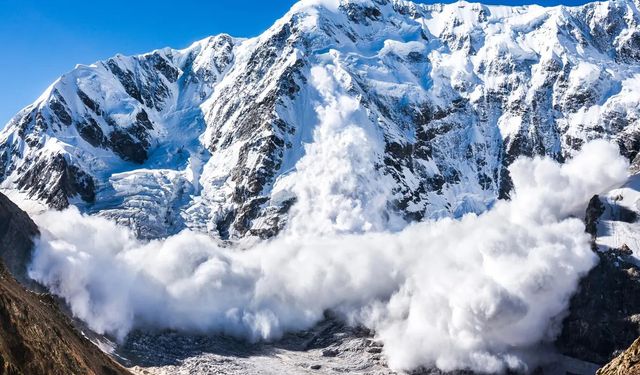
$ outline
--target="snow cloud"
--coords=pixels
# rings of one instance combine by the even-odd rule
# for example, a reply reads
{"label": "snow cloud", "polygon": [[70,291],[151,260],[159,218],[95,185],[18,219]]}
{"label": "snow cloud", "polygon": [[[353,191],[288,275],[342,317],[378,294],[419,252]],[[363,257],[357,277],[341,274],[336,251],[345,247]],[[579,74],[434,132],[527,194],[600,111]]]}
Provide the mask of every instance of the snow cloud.
{"label": "snow cloud", "polygon": [[62,212],[46,212],[34,217],[42,231],[29,274],[66,300],[74,314],[98,332],[107,332],[122,338],[134,327],[156,327],[230,334],[251,340],[276,339],[285,332],[310,328],[323,318],[324,311],[331,310],[351,323],[367,325],[384,343],[384,352],[392,369],[407,369],[435,365],[444,370],[467,368],[479,371],[495,372],[526,367],[523,352],[557,335],[558,321],[580,279],[596,262],[580,219],[590,197],[623,182],[627,167],[616,146],[603,141],[588,142],[577,156],[563,165],[547,158],[519,159],[510,168],[515,190],[511,201],[499,201],[485,214],[416,223],[398,230],[384,209],[388,190],[383,180],[373,180],[380,144],[355,100],[336,95],[339,72],[329,72],[330,67],[312,72],[321,99],[317,109],[321,122],[314,131],[315,144],[309,145],[292,178],[279,182],[282,190],[298,196],[288,229],[277,238],[241,249],[217,244],[210,237],[187,231],[165,239],[142,243],[131,232],[105,219],[83,215],[75,207]]}
{"label": "snow cloud", "polygon": [[320,97],[321,104],[315,108],[320,122],[314,129],[313,142],[305,146],[305,156],[298,161],[294,172],[278,180],[274,187],[274,196],[296,197],[298,202],[292,209],[292,215],[295,219],[291,221],[289,232],[309,234],[358,233],[401,227],[403,222],[400,218],[387,214],[386,208],[393,184],[391,177],[379,174],[376,167],[381,161],[385,145],[378,128],[373,125],[358,100],[341,93],[344,86],[348,86],[350,77],[335,66],[315,67],[311,70],[312,82]]}

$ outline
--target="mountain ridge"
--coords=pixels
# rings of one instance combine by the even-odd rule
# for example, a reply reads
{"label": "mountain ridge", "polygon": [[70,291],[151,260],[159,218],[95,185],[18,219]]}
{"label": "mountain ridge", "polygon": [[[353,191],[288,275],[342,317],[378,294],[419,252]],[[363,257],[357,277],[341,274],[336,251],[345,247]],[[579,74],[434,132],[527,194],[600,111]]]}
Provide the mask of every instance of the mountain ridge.
{"label": "mountain ridge", "polygon": [[[517,156],[549,155],[559,160],[569,157],[586,141],[596,138],[616,139],[626,157],[634,159],[640,147],[638,101],[633,89],[640,84],[640,20],[637,1],[615,0],[576,7],[488,6],[472,3],[421,5],[405,1],[372,0],[366,1],[302,1],[258,38],[239,39],[223,34],[203,39],[182,50],[162,49],[131,57],[117,56],[88,66],[80,66],[60,78],[33,104],[13,118],[0,135],[0,177],[3,189],[17,189],[58,209],[77,204],[83,211],[107,217],[135,229],[141,237],[159,238],[189,228],[224,240],[255,236],[268,239],[284,229],[297,195],[326,193],[325,201],[346,193],[353,207],[378,205],[391,215],[376,222],[343,226],[328,209],[325,226],[313,230],[332,232],[382,230],[416,220],[483,211],[497,199],[508,197],[511,187],[506,168]],[[383,187],[381,191],[333,191],[336,180],[316,192],[313,186],[298,187],[300,162],[315,144],[320,150],[310,164],[342,160],[351,168],[340,178],[353,176]],[[369,142],[355,162],[352,154],[322,154],[327,146],[361,131],[366,137],[348,141],[345,149],[354,150]],[[324,115],[339,112],[339,122],[360,122],[354,127],[338,129],[329,123],[325,147],[318,142]],[[329,74],[327,92],[315,75]],[[376,175],[373,179],[358,173],[363,165]],[[341,106],[342,100],[353,100],[353,107]]]}

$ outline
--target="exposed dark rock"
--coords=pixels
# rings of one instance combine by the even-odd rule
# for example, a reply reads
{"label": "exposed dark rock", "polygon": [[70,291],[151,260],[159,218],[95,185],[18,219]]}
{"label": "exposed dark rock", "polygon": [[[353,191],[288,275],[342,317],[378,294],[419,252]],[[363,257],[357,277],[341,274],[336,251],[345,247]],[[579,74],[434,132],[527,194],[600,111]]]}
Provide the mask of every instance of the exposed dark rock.
{"label": "exposed dark rock", "polygon": [[24,284],[30,283],[27,273],[27,267],[31,260],[34,243],[33,238],[40,234],[36,225],[27,214],[20,209],[4,195],[0,193],[0,256],[4,264],[10,273],[19,281]]}
{"label": "exposed dark rock", "polygon": [[[604,252],[596,251],[600,263],[581,281],[578,292],[571,299],[569,316],[564,320],[561,334],[557,341],[557,346],[562,353],[583,360],[602,365],[611,360],[634,341],[640,334],[640,269],[630,257],[628,246],[624,246],[620,249],[614,249]],[[593,197],[587,209],[586,230],[594,236],[598,218],[604,211],[604,207],[598,198]]]}
{"label": "exposed dark rock", "polygon": [[142,125],[145,128],[150,130],[153,129],[153,124],[150,120],[146,111],[142,110],[136,114],[136,119],[138,124]]}
{"label": "exposed dark rock", "polygon": [[78,131],[81,137],[90,144],[95,147],[103,147],[108,145],[108,141],[105,136],[102,130],[93,118],[89,117],[86,122],[79,123],[77,126]]}
{"label": "exposed dark rock", "polygon": [[[238,160],[230,174],[230,178],[237,187],[231,199],[239,206],[234,211],[234,218],[229,218],[230,212],[221,217],[218,224],[220,234],[224,239],[227,235],[240,236],[250,232],[261,237],[271,233],[277,233],[278,227],[254,231],[251,226],[256,217],[267,217],[275,208],[263,204],[265,197],[261,195],[272,182],[281,165],[285,149],[292,145],[285,143],[285,137],[293,133],[296,129],[280,117],[278,110],[286,97],[292,98],[300,89],[300,84],[307,82],[303,73],[305,68],[304,60],[287,61],[287,57],[297,43],[301,43],[295,22],[291,21],[286,23],[257,49],[252,54],[245,69],[228,92],[220,95],[220,101],[214,106],[215,116],[211,114],[213,134],[210,147],[211,152],[229,147],[236,142],[246,142],[241,147]],[[233,132],[221,132],[216,130],[232,117],[236,116]],[[235,92],[253,92],[249,95],[235,95]],[[273,218],[272,222],[279,226],[282,220]],[[255,161],[248,165],[249,160]]]}
{"label": "exposed dark rock", "polygon": [[130,134],[121,129],[117,129],[112,131],[109,137],[110,145],[114,152],[124,160],[140,164],[144,162],[148,157],[146,148],[143,143],[135,141]]}
{"label": "exposed dark rock", "polygon": [[341,8],[347,15],[350,20],[355,23],[360,24],[369,25],[369,22],[378,20],[382,15],[379,9],[374,6],[369,6],[356,3],[352,2],[341,4]]}
{"label": "exposed dark rock", "polygon": [[230,228],[235,218],[235,211],[229,211],[220,219],[216,223],[216,229],[221,239],[226,240],[230,239]]}
{"label": "exposed dark rock", "polygon": [[16,123],[18,128],[18,133],[21,137],[25,137],[29,129],[32,125],[33,121],[35,117],[36,110],[29,110],[28,112],[17,118],[12,121],[12,123]]}
{"label": "exposed dark rock", "polygon": [[620,148],[620,151],[623,156],[627,157],[628,160],[633,161],[636,157],[640,148],[640,132],[633,132],[631,133],[624,134],[617,139],[617,142]]}
{"label": "exposed dark rock", "polygon": [[585,220],[585,224],[586,232],[592,236],[592,240],[594,241],[597,234],[597,224],[600,217],[605,211],[605,206],[601,201],[598,195],[594,195],[589,202],[586,211]]}
{"label": "exposed dark rock", "polygon": [[557,342],[557,346],[563,353],[583,360],[600,364],[606,363],[635,340],[640,334],[640,269],[635,265],[627,261],[624,252],[616,252],[598,253],[600,262],[581,282],[579,291],[571,300],[570,315],[564,320],[562,333]]}
{"label": "exposed dark rock", "polygon": [[253,236],[255,236],[265,240],[268,239],[273,238],[283,230],[286,224],[286,215],[294,204],[296,200],[294,197],[280,204],[282,206],[270,206],[258,215],[264,218],[266,225],[265,227],[257,229],[250,229],[248,233]]}
{"label": "exposed dark rock", "polygon": [[322,355],[325,357],[335,357],[339,354],[338,350],[334,349],[327,349],[322,351]]}
{"label": "exposed dark rock", "polygon": [[56,375],[77,374],[112,375],[129,374],[126,370],[117,364],[79,333],[73,326],[70,320],[59,310],[55,301],[49,295],[30,292],[17,282],[12,273],[20,279],[25,279],[26,263],[30,260],[33,243],[32,237],[38,234],[37,228],[30,218],[6,197],[0,193],[0,252],[2,259],[0,263],[0,374]]}
{"label": "exposed dark rock", "polygon": [[140,103],[145,104],[142,98],[140,91],[135,82],[133,74],[129,71],[122,70],[114,59],[109,59],[106,63],[107,66],[120,82],[123,86],[126,92],[133,98],[139,101]]}
{"label": "exposed dark rock", "polygon": [[617,60],[622,62],[631,63],[640,61],[640,31],[635,30],[625,39],[621,43],[618,48],[617,55]]}
{"label": "exposed dark rock", "polygon": [[51,207],[58,209],[63,209],[69,206],[69,197],[78,196],[86,202],[93,202],[95,199],[95,184],[93,178],[71,163],[62,154],[58,154],[48,159],[38,159],[23,172],[17,182],[17,186],[21,189],[27,192],[30,196],[35,197],[44,201]]}
{"label": "exposed dark rock", "polygon": [[62,101],[62,97],[54,96],[51,100],[49,104],[50,107],[54,113],[63,124],[67,125],[71,125],[72,121],[71,115],[67,111]]}
{"label": "exposed dark rock", "polygon": [[85,106],[98,115],[102,115],[99,104],[97,103],[93,100],[85,93],[82,90],[78,89],[77,93],[79,97]]}
{"label": "exposed dark rock", "polygon": [[169,64],[163,57],[156,53],[151,56],[151,61],[153,65],[154,69],[160,72],[168,81],[172,83],[177,81],[179,75],[179,71]]}
{"label": "exposed dark rock", "polygon": [[247,202],[243,202],[243,204],[238,212],[234,221],[234,230],[242,235],[250,229],[252,220],[257,216],[262,205],[268,201],[268,198],[264,197],[260,198],[256,198],[248,200]]}

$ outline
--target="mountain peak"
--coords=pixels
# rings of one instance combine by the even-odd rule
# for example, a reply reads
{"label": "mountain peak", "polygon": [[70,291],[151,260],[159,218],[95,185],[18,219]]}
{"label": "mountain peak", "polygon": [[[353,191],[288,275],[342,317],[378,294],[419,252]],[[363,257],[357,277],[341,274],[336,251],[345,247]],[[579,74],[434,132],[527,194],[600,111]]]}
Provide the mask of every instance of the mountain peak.
{"label": "mountain peak", "polygon": [[[367,150],[365,154],[344,153],[338,164],[359,170],[358,163],[364,159],[386,193],[367,191],[352,195],[359,200],[379,193],[390,218],[397,214],[406,221],[483,211],[497,199],[508,197],[510,186],[507,166],[520,155],[549,155],[559,160],[567,159],[587,141],[594,138],[616,139],[627,157],[634,158],[638,151],[638,99],[630,94],[637,86],[640,55],[640,20],[635,2],[620,0],[568,8],[486,6],[474,3],[419,5],[407,1],[367,0],[332,1],[306,0],[297,4],[260,37],[239,39],[223,34],[203,39],[182,50],[167,48],[136,56],[119,56],[87,66],[80,66],[56,81],[39,100],[19,113],[0,134],[0,179],[4,189],[17,189],[58,209],[77,204],[85,212],[109,217],[147,237],[161,237],[189,227],[224,239],[251,236],[270,237],[286,226],[288,213],[302,192],[296,185],[310,150],[333,150],[317,143],[326,139],[347,140],[341,131],[362,132],[366,144],[351,144],[349,150]],[[327,212],[327,230],[339,230],[341,224]]]}

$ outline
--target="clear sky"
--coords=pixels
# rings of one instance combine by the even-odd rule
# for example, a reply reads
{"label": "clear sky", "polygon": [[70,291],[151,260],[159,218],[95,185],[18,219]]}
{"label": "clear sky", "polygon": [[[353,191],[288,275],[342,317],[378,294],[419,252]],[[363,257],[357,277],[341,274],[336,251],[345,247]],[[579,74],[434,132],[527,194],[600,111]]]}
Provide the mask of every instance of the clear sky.
{"label": "clear sky", "polygon": [[[79,63],[88,64],[107,58],[117,53],[136,54],[167,46],[182,48],[201,38],[223,32],[236,36],[248,37],[258,35],[289,9],[296,0],[109,0],[103,1],[73,0],[0,0],[0,100],[0,129],[19,110],[34,101],[53,80]],[[512,5],[534,3],[545,5],[578,5],[588,1],[581,0],[488,0],[483,3]],[[442,1],[424,0],[419,2],[438,2]]]}

